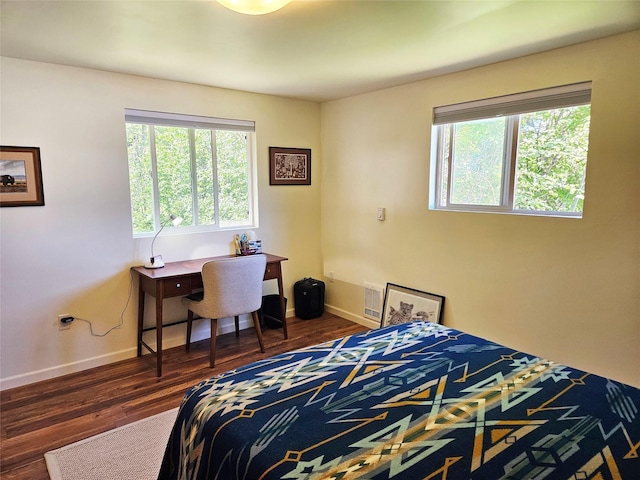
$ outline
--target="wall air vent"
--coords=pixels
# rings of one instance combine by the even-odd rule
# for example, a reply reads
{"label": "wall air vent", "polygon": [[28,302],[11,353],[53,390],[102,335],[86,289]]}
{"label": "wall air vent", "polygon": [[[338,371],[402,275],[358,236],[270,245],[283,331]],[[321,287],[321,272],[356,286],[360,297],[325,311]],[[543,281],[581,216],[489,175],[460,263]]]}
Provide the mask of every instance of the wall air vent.
{"label": "wall air vent", "polygon": [[380,321],[382,317],[383,299],[383,289],[379,286],[364,282],[364,317],[375,320]]}

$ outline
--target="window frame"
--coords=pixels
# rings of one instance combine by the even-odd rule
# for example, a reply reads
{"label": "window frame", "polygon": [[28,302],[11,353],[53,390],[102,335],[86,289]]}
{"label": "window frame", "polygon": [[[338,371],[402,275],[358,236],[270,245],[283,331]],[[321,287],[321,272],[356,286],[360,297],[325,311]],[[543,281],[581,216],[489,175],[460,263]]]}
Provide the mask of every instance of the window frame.
{"label": "window frame", "polygon": [[[155,129],[150,127],[149,136],[154,215],[154,227],[152,231],[138,232],[133,231],[133,238],[142,238],[151,237],[163,230],[163,234],[225,231],[258,227],[258,216],[257,163],[255,129],[255,121],[219,118],[132,109],[126,108],[125,113],[125,125],[136,124],[152,127],[162,126],[188,129],[189,153],[189,161],[191,165],[191,183],[193,187],[191,197],[194,225],[186,225],[174,226],[166,219],[161,218],[160,199],[155,141]],[[216,140],[216,134],[218,130],[243,131],[247,135],[246,142],[248,210],[248,223],[220,226],[220,207],[217,151],[214,147]],[[198,224],[198,200],[195,137],[195,129],[211,130],[212,154],[212,179],[214,187],[214,196],[215,208],[213,224]],[[179,215],[181,212],[171,212]],[[130,189],[130,201],[132,201]]]}
{"label": "window frame", "polygon": [[[591,95],[592,81],[578,83],[485,99],[448,105],[434,108],[432,123],[431,179],[430,183],[429,206],[430,210],[455,211],[576,218],[582,218],[584,212],[570,212],[515,209],[516,172],[520,123],[520,115],[529,113],[591,104]],[[492,118],[505,118],[504,151],[502,162],[502,174],[500,200],[499,205],[460,204],[451,202],[452,191],[453,145],[455,125],[464,121],[474,121]],[[443,204],[443,170],[446,164],[447,169],[446,204]],[[443,151],[448,143],[448,153]],[[449,135],[448,142],[444,138]]]}

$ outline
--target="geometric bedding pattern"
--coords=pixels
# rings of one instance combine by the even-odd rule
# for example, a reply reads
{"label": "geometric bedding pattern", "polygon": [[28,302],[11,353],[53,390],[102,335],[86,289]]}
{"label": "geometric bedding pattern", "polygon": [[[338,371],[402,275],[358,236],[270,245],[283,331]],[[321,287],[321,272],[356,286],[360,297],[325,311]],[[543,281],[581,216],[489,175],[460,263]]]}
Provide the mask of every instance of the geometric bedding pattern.
{"label": "geometric bedding pattern", "polygon": [[159,477],[163,480],[348,479],[567,479],[640,479],[640,389],[564,366],[434,323],[412,322],[370,331],[265,359],[205,380],[187,391],[168,443]]}

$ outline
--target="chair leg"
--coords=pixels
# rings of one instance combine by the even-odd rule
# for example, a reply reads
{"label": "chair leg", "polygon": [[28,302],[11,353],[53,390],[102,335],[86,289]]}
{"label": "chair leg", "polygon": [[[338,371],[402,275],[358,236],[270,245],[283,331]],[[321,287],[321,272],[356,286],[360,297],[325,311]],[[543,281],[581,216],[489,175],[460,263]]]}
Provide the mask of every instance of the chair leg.
{"label": "chair leg", "polygon": [[190,310],[188,310],[187,324],[186,339],[186,350],[189,351],[190,349],[191,334],[192,330],[193,312]]}
{"label": "chair leg", "polygon": [[236,337],[239,337],[239,316],[236,315],[234,319],[235,323],[235,333]]}
{"label": "chair leg", "polygon": [[260,319],[256,310],[252,314],[254,324],[259,343],[261,352],[264,354],[265,350],[260,323]]}
{"label": "chair leg", "polygon": [[217,319],[211,318],[211,324],[210,347],[210,366],[212,369],[215,365],[215,350],[216,346],[217,328]]}

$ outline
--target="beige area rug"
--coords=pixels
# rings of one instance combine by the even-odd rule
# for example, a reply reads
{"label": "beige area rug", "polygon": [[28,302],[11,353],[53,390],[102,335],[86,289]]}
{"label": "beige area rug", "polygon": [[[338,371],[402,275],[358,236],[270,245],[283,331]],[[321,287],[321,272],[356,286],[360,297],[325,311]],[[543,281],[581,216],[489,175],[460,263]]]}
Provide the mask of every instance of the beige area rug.
{"label": "beige area rug", "polygon": [[164,452],[178,409],[178,408],[123,426],[46,453],[45,458],[47,467],[51,480],[155,480],[159,472]]}

